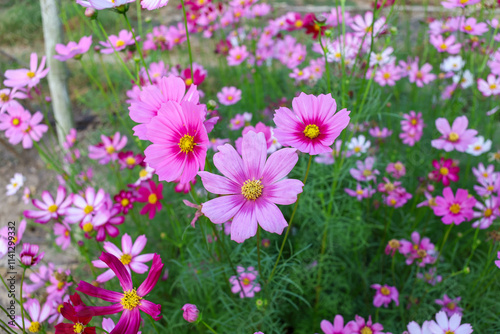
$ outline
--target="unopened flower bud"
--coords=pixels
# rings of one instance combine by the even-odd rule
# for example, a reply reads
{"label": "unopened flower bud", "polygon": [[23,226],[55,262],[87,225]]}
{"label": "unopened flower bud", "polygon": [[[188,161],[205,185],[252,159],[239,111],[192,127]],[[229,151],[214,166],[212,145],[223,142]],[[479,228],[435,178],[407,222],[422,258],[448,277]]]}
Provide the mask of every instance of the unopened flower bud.
{"label": "unopened flower bud", "polygon": [[199,314],[199,310],[197,309],[196,305],[190,304],[185,304],[181,309],[184,311],[183,316],[185,320],[191,323],[197,322]]}
{"label": "unopened flower bud", "polygon": [[89,7],[85,9],[85,16],[91,19],[96,19],[97,17],[97,10],[95,8]]}

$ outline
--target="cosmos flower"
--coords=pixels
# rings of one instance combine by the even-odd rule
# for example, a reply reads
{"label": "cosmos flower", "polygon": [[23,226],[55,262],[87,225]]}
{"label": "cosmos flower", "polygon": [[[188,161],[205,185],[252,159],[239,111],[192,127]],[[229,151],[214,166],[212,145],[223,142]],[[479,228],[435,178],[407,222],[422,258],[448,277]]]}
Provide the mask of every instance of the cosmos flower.
{"label": "cosmos flower", "polygon": [[[124,29],[119,32],[118,36],[114,35],[109,35],[108,40],[104,42],[100,40],[100,44],[104,47],[99,51],[104,54],[109,54],[123,50],[130,45],[134,45],[135,43],[132,32]],[[114,4],[115,0],[88,0],[93,1],[108,2],[110,1]],[[123,2],[124,0],[118,0]],[[126,1],[130,2],[130,0],[126,0]],[[100,8],[95,8],[98,9]]]}
{"label": "cosmos flower", "polygon": [[484,136],[479,136],[477,137],[476,137],[474,142],[469,145],[466,151],[466,153],[470,154],[474,156],[478,156],[489,151],[491,149],[492,141],[490,140],[485,140]]}
{"label": "cosmos flower", "polygon": [[376,180],[376,175],[378,175],[379,171],[373,168],[375,163],[375,157],[367,157],[364,162],[362,161],[356,161],[356,168],[351,168],[350,171],[351,176],[358,181],[367,181]]}
{"label": "cosmos flower", "polygon": [[199,311],[196,306],[197,305],[191,304],[185,304],[181,309],[183,312],[183,318],[188,322],[193,323],[197,321],[199,315]]}
{"label": "cosmos flower", "polygon": [[60,246],[62,250],[66,250],[70,244],[71,242],[71,230],[68,225],[65,224],[55,223],[53,229],[54,234],[56,237],[55,241],[56,245]]}
{"label": "cosmos flower", "polygon": [[369,198],[373,196],[376,192],[376,190],[371,188],[371,186],[367,186],[366,188],[362,188],[362,187],[358,182],[357,185],[356,190],[354,190],[346,188],[344,189],[345,191],[349,196],[356,197],[358,201],[360,201],[365,198]]}
{"label": "cosmos flower", "polygon": [[[24,326],[26,327],[26,331],[32,333],[38,333],[42,327],[42,323],[47,320],[52,310],[51,302],[46,302],[41,308],[38,299],[29,299],[24,305],[27,312],[31,321],[26,316],[24,319]],[[16,316],[14,321],[22,327],[23,320],[20,316]],[[19,327],[20,330],[23,331],[23,328]],[[18,326],[10,326],[16,328]]]}
{"label": "cosmos flower", "polygon": [[442,280],[442,276],[440,275],[436,275],[437,268],[436,267],[432,267],[434,268],[431,268],[426,272],[423,273],[417,272],[417,278],[425,280],[428,283],[433,286],[437,283],[441,282]]}
{"label": "cosmos flower", "polygon": [[246,270],[244,267],[238,266],[237,268],[238,276],[230,276],[229,281],[232,285],[231,289],[232,293],[239,293],[240,298],[253,298],[255,294],[261,290],[260,284],[256,282],[258,273],[253,267],[248,267]]}
{"label": "cosmos flower", "polygon": [[442,182],[444,186],[448,186],[450,183],[450,181],[457,182],[459,179],[458,172],[459,174],[460,168],[455,165],[453,159],[448,159],[440,158],[440,160],[432,160],[432,164],[435,170],[431,172],[432,180],[436,182]]}
{"label": "cosmos flower", "polygon": [[436,119],[436,127],[442,135],[439,139],[434,139],[431,143],[432,147],[445,150],[447,152],[454,150],[461,152],[465,152],[470,144],[474,144],[475,136],[477,135],[477,131],[472,129],[467,129],[468,123],[467,116],[460,116],[455,119],[451,127],[448,121],[444,118],[440,118]]}
{"label": "cosmos flower", "polygon": [[477,86],[478,90],[482,93],[483,96],[487,97],[493,95],[499,95],[500,93],[500,78],[496,76],[493,74],[489,74],[486,80],[485,80],[481,78],[477,80]]}
{"label": "cosmos flower", "polygon": [[50,68],[44,69],[46,60],[46,58],[44,55],[41,59],[40,65],[38,67],[38,57],[36,53],[32,53],[30,59],[30,69],[23,69],[7,70],[4,75],[6,79],[3,84],[8,87],[20,88],[25,87],[31,88],[37,85],[43,77],[44,78],[48,73]]}
{"label": "cosmos flower", "polygon": [[31,118],[31,115],[29,111],[24,109],[20,104],[12,106],[4,113],[0,115],[0,130],[5,130],[5,135],[9,140],[11,144],[15,145],[22,141],[24,136],[24,133],[27,128]]}
{"label": "cosmos flower", "polygon": [[214,155],[214,165],[225,176],[221,176],[207,172],[199,172],[204,186],[207,191],[215,194],[226,195],[211,200],[202,204],[202,213],[210,219],[214,224],[222,224],[233,218],[231,229],[231,239],[237,242],[241,242],[255,235],[258,225],[268,232],[281,234],[283,230],[288,224],[276,204],[287,205],[294,203],[298,194],[302,192],[303,183],[298,180],[284,179],[293,168],[298,160],[296,150],[291,148],[281,149],[272,154],[266,162],[267,152],[267,146],[264,134],[251,131],[243,137],[242,150],[242,158],[230,144],[219,146],[219,152]]}
{"label": "cosmos flower", "polygon": [[387,308],[390,302],[393,301],[395,302],[396,306],[399,306],[399,294],[397,288],[386,285],[374,284],[370,287],[376,290],[376,293],[373,300],[373,305],[376,307],[380,307],[383,305]]}
{"label": "cosmos flower", "polygon": [[235,104],[239,101],[241,100],[241,94],[242,94],[241,90],[240,90],[233,86],[229,87],[222,87],[221,92],[217,93],[217,97],[220,103],[224,105],[231,105]]}
{"label": "cosmos flower", "polygon": [[406,174],[406,168],[404,164],[402,162],[398,161],[394,163],[389,163],[387,167],[386,168],[386,172],[390,174],[393,177],[397,179],[398,179],[402,177]]}
{"label": "cosmos flower", "polygon": [[138,192],[138,196],[136,199],[137,202],[148,203],[141,209],[140,214],[143,215],[149,213],[149,219],[153,219],[156,214],[156,212],[161,210],[162,208],[161,200],[164,198],[162,193],[163,189],[163,184],[161,183],[156,184],[150,180],[147,185],[140,188]]}
{"label": "cosmos flower", "polygon": [[409,334],[432,334],[429,329],[429,324],[430,326],[431,321],[424,321],[421,328],[414,320],[407,325],[408,333]]}
{"label": "cosmos flower", "polygon": [[[104,250],[119,259],[129,273],[133,271],[139,274],[142,274],[148,271],[149,267],[144,263],[151,261],[154,255],[152,253],[140,255],[147,243],[147,239],[145,235],[139,236],[133,244],[132,239],[126,232],[122,237],[121,242],[122,246],[122,250],[121,250],[111,242],[104,242]],[[97,282],[102,283],[107,282],[116,276],[112,269],[108,269],[106,272],[98,276],[96,280]],[[96,268],[109,268],[107,264],[100,260],[91,261]]]}
{"label": "cosmos flower", "polygon": [[35,222],[42,224],[46,224],[52,219],[56,219],[56,220],[60,217],[65,215],[67,210],[73,202],[73,194],[69,194],[66,198],[67,191],[63,186],[59,186],[57,190],[56,198],[55,201],[51,194],[47,191],[42,191],[42,197],[43,203],[41,200],[35,199],[32,200],[33,205],[40,210],[25,210],[23,214],[27,218],[35,220]]}
{"label": "cosmos flower", "polygon": [[14,177],[11,178],[9,183],[6,187],[7,191],[6,194],[7,196],[11,196],[15,194],[24,185],[25,177],[20,173],[16,173],[15,172]]}
{"label": "cosmos flower", "polygon": [[150,10],[150,11],[153,10],[166,6],[168,4],[169,0],[142,0],[141,3],[142,8]]}
{"label": "cosmos flower", "polygon": [[153,319],[157,321],[161,319],[161,305],[152,303],[144,298],[151,292],[161,275],[164,266],[159,255],[155,254],[153,259],[153,263],[145,281],[135,290],[130,273],[128,273],[125,267],[119,259],[109,253],[103,252],[99,258],[111,268],[117,277],[124,292],[117,292],[103,289],[95,286],[84,281],[80,281],[76,290],[89,296],[98,298],[114,304],[107,306],[78,306],[75,308],[79,317],[99,316],[122,313],[116,326],[109,334],[133,333],[137,333],[142,320],[141,317],[141,311],[150,315]]}
{"label": "cosmos flower", "polygon": [[83,196],[76,194],[73,195],[73,207],[67,208],[65,215],[65,221],[71,224],[76,223],[83,222],[87,223],[90,219],[92,214],[96,211],[100,210],[101,207],[104,203],[106,194],[104,190],[100,189],[96,192],[94,188],[88,187],[85,191],[85,195]]}
{"label": "cosmos flower", "polygon": [[56,44],[55,50],[58,54],[53,57],[60,61],[65,61],[74,58],[78,59],[85,53],[89,50],[92,43],[92,35],[88,36],[83,36],[78,43],[71,41],[66,45],[62,44]]}
{"label": "cosmos flower", "polygon": [[417,87],[422,87],[427,84],[428,84],[436,79],[436,75],[432,73],[431,74],[432,68],[431,64],[426,63],[420,68],[419,69],[418,64],[413,67],[412,68],[408,73],[409,81],[412,83],[416,83]]}
{"label": "cosmos flower", "polygon": [[355,319],[355,320],[350,322],[348,325],[349,326],[351,330],[350,334],[364,334],[368,333],[377,334],[383,334],[382,329],[383,331],[383,327],[381,324],[377,323],[373,323],[370,315],[368,321],[365,321],[365,319],[357,315],[356,314]]}
{"label": "cosmos flower", "polygon": [[344,328],[344,320],[342,316],[340,315],[336,315],[333,324],[330,321],[326,320],[322,320],[320,324],[320,326],[324,334],[347,334],[351,333],[350,329],[350,325],[348,323]]}
{"label": "cosmos flower", "polygon": [[27,243],[23,243],[22,251],[21,251],[20,255],[21,263],[26,266],[30,267],[34,266],[40,262],[43,259],[45,252],[40,252],[39,254],[39,247],[38,245],[34,245]]}
{"label": "cosmos flower", "polygon": [[473,331],[471,324],[461,324],[461,315],[457,314],[453,314],[449,319],[444,311],[441,311],[436,314],[436,321],[432,321],[429,325],[429,329],[432,334],[445,334],[449,333],[460,334],[471,334]]}
{"label": "cosmos flower", "polygon": [[244,112],[246,113],[234,115],[236,116],[230,120],[229,128],[232,130],[237,130],[243,127],[248,123],[251,121],[253,114],[249,113]]}
{"label": "cosmos flower", "polygon": [[235,66],[239,65],[245,61],[250,55],[251,54],[247,51],[247,47],[244,45],[242,46],[235,46],[230,49],[227,57],[228,65],[231,66]]}
{"label": "cosmos flower", "polygon": [[459,53],[462,45],[459,43],[455,43],[456,39],[454,35],[451,35],[445,38],[441,35],[430,35],[430,43],[436,48],[438,52],[446,52],[454,55]]}
{"label": "cosmos flower", "polygon": [[485,229],[492,225],[494,220],[500,216],[500,202],[498,197],[493,196],[484,200],[484,204],[479,201],[476,202],[475,207],[478,211],[474,211],[473,218],[481,218],[475,222],[471,226],[475,228]]}
{"label": "cosmos flower", "polygon": [[406,255],[406,264],[411,265],[416,259],[418,266],[423,267],[427,264],[431,264],[435,262],[436,258],[433,256],[434,254],[435,245],[431,243],[430,239],[426,237],[422,238],[418,232],[414,231],[411,235],[411,242],[404,239],[400,240],[401,246],[400,253]]}
{"label": "cosmos flower", "polygon": [[80,317],[75,310],[75,307],[82,306],[86,306],[81,299],[79,295],[76,293],[70,296],[69,296],[71,303],[67,302],[63,302],[63,307],[61,310],[61,315],[66,319],[73,323],[60,323],[55,326],[56,334],[72,334],[76,333],[81,334],[96,334],[96,330],[95,327],[86,327],[88,323],[92,320],[92,316],[86,317]]}
{"label": "cosmos flower", "polygon": [[432,207],[435,215],[442,216],[442,222],[448,225],[453,223],[457,225],[461,224],[464,220],[469,220],[473,218],[473,208],[476,202],[475,198],[469,195],[468,191],[464,189],[458,189],[456,195],[454,195],[450,187],[446,187],[443,191],[443,196],[436,196],[436,206]]}
{"label": "cosmos flower", "polygon": [[15,99],[26,99],[27,95],[16,88],[8,89],[10,88],[3,88],[5,89],[0,89],[0,114],[4,113],[8,108],[15,107],[20,107],[20,106],[19,102]]}
{"label": "cosmos flower", "polygon": [[100,164],[104,165],[112,161],[116,161],[118,159],[118,155],[119,151],[125,147],[128,141],[126,136],[122,135],[117,131],[113,136],[109,137],[104,135],[101,135],[102,142],[97,145],[89,146],[88,152],[89,150],[88,156],[90,159],[97,160]]}

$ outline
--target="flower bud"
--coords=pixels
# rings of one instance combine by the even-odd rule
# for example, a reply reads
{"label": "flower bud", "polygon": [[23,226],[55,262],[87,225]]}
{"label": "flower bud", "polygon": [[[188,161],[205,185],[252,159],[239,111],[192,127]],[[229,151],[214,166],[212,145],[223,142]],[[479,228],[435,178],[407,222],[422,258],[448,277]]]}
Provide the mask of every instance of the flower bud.
{"label": "flower bud", "polygon": [[85,9],[85,16],[91,19],[93,19],[97,18],[97,10],[95,8],[89,7]]}
{"label": "flower bud", "polygon": [[198,319],[199,314],[199,310],[197,309],[196,305],[190,304],[185,304],[181,309],[184,311],[183,316],[186,321],[192,323],[196,322]]}

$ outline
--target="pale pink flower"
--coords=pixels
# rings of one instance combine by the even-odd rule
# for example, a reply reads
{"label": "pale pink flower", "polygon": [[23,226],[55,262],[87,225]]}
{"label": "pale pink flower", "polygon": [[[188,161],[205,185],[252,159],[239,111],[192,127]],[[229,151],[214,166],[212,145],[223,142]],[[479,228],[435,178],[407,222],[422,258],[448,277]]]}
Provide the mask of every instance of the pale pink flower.
{"label": "pale pink flower", "polygon": [[489,30],[487,24],[483,22],[478,23],[475,17],[470,17],[464,20],[466,21],[462,23],[459,30],[467,34],[474,35],[482,35],[488,31]]}
{"label": "pale pink flower", "polygon": [[239,65],[245,61],[250,55],[251,54],[247,51],[247,47],[245,45],[241,46],[236,46],[230,49],[229,54],[227,57],[228,65],[231,66],[235,66]]}
{"label": "pale pink flower", "polygon": [[65,188],[59,185],[57,193],[55,201],[51,194],[47,191],[42,192],[42,201],[37,199],[33,199],[32,203],[38,210],[25,210],[23,214],[26,218],[35,220],[35,222],[42,224],[46,224],[52,219],[57,219],[65,215],[69,207],[73,201],[73,194],[69,194],[66,198],[67,193]]}
{"label": "pale pink flower", "polygon": [[351,168],[350,171],[351,176],[358,181],[367,181],[376,180],[376,175],[378,175],[379,171],[373,168],[375,163],[375,157],[367,157],[364,162],[360,160],[356,161],[356,168]]}
{"label": "pale pink flower", "polygon": [[246,270],[244,267],[238,266],[237,268],[238,276],[231,276],[229,281],[232,285],[231,289],[232,293],[239,293],[240,298],[252,298],[255,294],[261,290],[260,284],[256,282],[258,273],[253,267],[248,267]]}
{"label": "pale pink flower", "polygon": [[455,119],[451,127],[448,121],[444,118],[438,118],[435,123],[437,130],[443,135],[438,139],[432,140],[431,145],[437,149],[442,149],[448,152],[455,150],[461,152],[465,152],[470,144],[474,143],[477,131],[472,129],[467,129],[468,123],[467,116],[460,116]]}
{"label": "pale pink flower", "polygon": [[[119,32],[118,36],[114,35],[109,35],[108,38],[110,39],[104,42],[100,40],[100,44],[104,47],[99,51],[104,54],[111,54],[116,51],[124,50],[127,46],[135,44],[132,32],[124,29]],[[108,1],[106,0],[98,0],[101,1]],[[97,0],[92,0],[95,1]]]}
{"label": "pale pink flower", "polygon": [[169,0],[142,0],[141,3],[142,8],[150,10],[154,10],[165,6],[168,4]]}
{"label": "pale pink flower", "polygon": [[466,6],[476,4],[482,1],[480,0],[446,0],[440,3],[445,8],[451,9],[456,8],[463,8]]}
{"label": "pale pink flower", "polygon": [[408,77],[409,75],[409,81],[412,83],[416,83],[417,87],[422,87],[426,84],[428,84],[436,79],[436,75],[431,73],[432,67],[430,64],[426,63],[419,70],[418,65],[415,65],[409,72]]}
{"label": "pale pink flower", "polygon": [[231,87],[222,87],[221,92],[217,93],[217,97],[220,103],[224,105],[231,105],[235,104],[239,101],[241,100],[241,94],[242,94],[241,90],[237,89],[237,88],[233,86]]}
{"label": "pale pink flower", "polygon": [[88,156],[90,159],[97,160],[100,164],[104,165],[112,161],[116,161],[118,159],[118,155],[119,151],[125,147],[127,143],[127,137],[121,135],[118,131],[111,137],[101,135],[102,142],[97,145],[89,146],[88,150],[89,150]]}
{"label": "pale pink flower", "polygon": [[92,43],[92,35],[88,36],[83,36],[78,43],[71,41],[66,45],[62,44],[56,44],[55,50],[58,54],[53,57],[60,61],[65,61],[74,58],[78,59],[85,53],[89,50]]}
{"label": "pale pink flower", "polygon": [[59,246],[60,246],[62,250],[66,250],[70,244],[71,242],[71,230],[68,225],[65,224],[55,223],[53,229],[55,237],[56,235],[55,243]]}
{"label": "pale pink flower", "polygon": [[495,75],[491,74],[489,74],[486,80],[482,79],[478,79],[477,84],[478,89],[483,95],[484,96],[496,95],[500,94],[500,77],[496,77]]}
{"label": "pale pink flower", "polygon": [[0,89],[0,114],[4,113],[8,108],[13,107],[20,107],[20,106],[19,102],[14,99],[26,99],[27,95],[16,88],[8,89],[10,88],[3,88],[5,89]]}
{"label": "pale pink flower", "polygon": [[37,85],[43,77],[44,78],[48,73],[50,68],[44,69],[46,60],[46,58],[44,55],[41,59],[40,65],[38,67],[38,57],[36,53],[32,53],[30,60],[30,69],[24,69],[8,70],[5,72],[5,76],[4,85],[8,87],[12,87],[19,88],[26,87],[31,88]]}
{"label": "pale pink flower", "polygon": [[441,35],[430,35],[430,43],[436,48],[438,52],[446,52],[450,54],[457,54],[459,53],[461,48],[461,44],[459,43],[455,43],[456,39],[454,35],[451,35],[445,38]]}

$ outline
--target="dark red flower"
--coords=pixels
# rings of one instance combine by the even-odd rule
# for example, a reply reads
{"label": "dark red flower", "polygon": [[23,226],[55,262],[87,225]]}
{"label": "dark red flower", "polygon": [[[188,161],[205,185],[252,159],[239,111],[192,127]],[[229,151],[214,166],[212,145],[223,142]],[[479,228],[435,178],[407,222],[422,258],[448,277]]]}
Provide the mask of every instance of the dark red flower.
{"label": "dark red flower", "polygon": [[70,296],[71,303],[64,302],[61,311],[62,316],[73,323],[60,323],[55,326],[55,334],[73,334],[77,333],[82,334],[82,333],[89,334],[96,334],[96,331],[95,327],[84,327],[92,320],[92,316],[82,317],[77,315],[77,312],[75,311],[75,307],[80,306],[86,306],[81,299],[79,295],[76,293]]}

